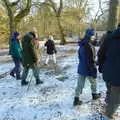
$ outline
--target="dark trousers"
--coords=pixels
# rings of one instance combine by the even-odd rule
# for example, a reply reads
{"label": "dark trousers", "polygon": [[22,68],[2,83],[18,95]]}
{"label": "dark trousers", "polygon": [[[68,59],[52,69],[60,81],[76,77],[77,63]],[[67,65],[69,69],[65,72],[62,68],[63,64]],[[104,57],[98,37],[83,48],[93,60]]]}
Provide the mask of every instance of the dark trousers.
{"label": "dark trousers", "polygon": [[[39,75],[39,68],[36,66],[34,66],[30,69],[32,69],[34,77],[35,77],[36,81],[39,81],[40,80]],[[30,68],[29,67],[25,67],[23,71],[22,77],[22,81],[26,81],[27,76]]]}
{"label": "dark trousers", "polygon": [[112,118],[114,113],[115,113],[120,104],[120,87],[111,86],[109,89],[109,92],[107,96],[107,100],[106,111],[106,115],[110,118]]}
{"label": "dark trousers", "polygon": [[21,69],[20,64],[21,64],[21,60],[22,59],[13,57],[13,61],[15,65],[15,66],[11,72],[12,74],[16,74],[16,77],[19,78],[20,76]]}

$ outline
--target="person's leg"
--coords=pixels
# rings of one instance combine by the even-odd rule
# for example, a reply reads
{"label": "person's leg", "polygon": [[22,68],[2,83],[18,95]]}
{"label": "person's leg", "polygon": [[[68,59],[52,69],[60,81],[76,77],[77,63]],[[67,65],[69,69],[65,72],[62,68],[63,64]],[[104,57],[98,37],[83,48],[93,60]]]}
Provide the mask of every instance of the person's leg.
{"label": "person's leg", "polygon": [[22,76],[22,80],[21,83],[23,85],[27,85],[28,83],[26,80],[29,70],[29,68],[24,68]]}
{"label": "person's leg", "polygon": [[111,87],[110,83],[106,83],[107,90],[106,95],[105,102],[108,103],[108,97],[110,93],[111,89]]}
{"label": "person's leg", "polygon": [[100,98],[101,94],[99,92],[97,95],[97,83],[96,79],[92,77],[88,77],[89,80],[91,85],[92,95],[93,100],[95,100],[99,98]]}
{"label": "person's leg", "polygon": [[77,86],[75,92],[75,96],[78,97],[79,97],[80,94],[82,94],[82,91],[84,87],[85,83],[85,79],[86,77],[82,75],[79,75],[77,83]]}
{"label": "person's leg", "polygon": [[56,64],[56,54],[54,54],[52,55],[54,64]]}
{"label": "person's leg", "polygon": [[47,65],[49,61],[50,57],[51,56],[47,54],[47,57],[45,63]]}
{"label": "person's leg", "polygon": [[21,65],[21,60],[18,58],[16,58],[16,79],[21,79],[20,72],[21,72],[21,68],[20,63]]}
{"label": "person's leg", "polygon": [[36,80],[36,84],[39,85],[37,84],[42,84],[44,82],[40,80],[39,73],[39,68],[36,66],[38,65],[35,66],[32,68],[34,76]]}
{"label": "person's leg", "polygon": [[109,95],[108,93],[108,104],[107,102],[105,113],[109,118],[113,118],[113,115],[119,106],[120,102],[120,87],[115,87],[111,86],[111,90]]}
{"label": "person's leg", "polygon": [[77,85],[75,92],[75,94],[74,103],[72,104],[77,105],[83,104],[81,103],[83,102],[79,100],[79,95],[82,94],[83,89],[85,84],[85,79],[86,77],[82,75],[79,75]]}
{"label": "person's leg", "polygon": [[15,77],[16,69],[16,62],[14,57],[13,60],[13,61],[15,65],[11,72],[10,73],[11,76],[14,77]]}

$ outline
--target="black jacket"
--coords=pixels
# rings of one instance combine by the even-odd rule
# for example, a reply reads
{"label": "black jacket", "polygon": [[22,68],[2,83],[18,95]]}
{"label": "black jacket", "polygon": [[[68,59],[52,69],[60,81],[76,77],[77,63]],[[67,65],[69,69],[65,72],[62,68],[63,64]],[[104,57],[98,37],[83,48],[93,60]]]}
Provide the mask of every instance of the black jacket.
{"label": "black jacket", "polygon": [[117,28],[119,29],[113,31],[112,33],[111,40],[110,38],[109,42],[106,43],[106,47],[105,50],[103,48],[103,52],[105,51],[105,56],[103,60],[104,60],[103,67],[102,66],[103,79],[108,83],[109,83],[114,86],[120,86],[120,28]]}
{"label": "black jacket", "polygon": [[45,44],[45,45],[47,48],[47,54],[51,55],[57,52],[55,46],[54,42],[53,41],[49,39]]}
{"label": "black jacket", "polygon": [[102,71],[103,67],[103,66],[105,59],[107,52],[106,54],[107,50],[107,49],[111,41],[112,37],[112,32],[110,31],[109,30],[106,34],[102,44],[101,45],[99,50],[97,54],[98,58],[98,59],[97,63],[99,67],[98,68],[100,73],[102,73],[103,69]]}

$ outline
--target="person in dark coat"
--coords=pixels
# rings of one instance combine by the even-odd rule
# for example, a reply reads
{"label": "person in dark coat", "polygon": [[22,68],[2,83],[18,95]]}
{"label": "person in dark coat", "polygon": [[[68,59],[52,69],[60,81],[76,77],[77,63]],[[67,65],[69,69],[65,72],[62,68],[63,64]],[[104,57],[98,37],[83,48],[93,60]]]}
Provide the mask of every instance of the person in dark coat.
{"label": "person in dark coat", "polygon": [[112,31],[107,31],[107,32],[104,36],[104,41],[103,39],[99,50],[98,51],[97,55],[98,57],[97,63],[99,67],[98,68],[99,72],[102,73],[103,69],[102,70],[105,59],[106,55],[107,47],[111,41],[112,35]]}
{"label": "person in dark coat", "polygon": [[37,50],[35,46],[36,46],[35,43],[35,39],[36,41],[35,37],[35,33],[34,32],[30,32],[26,34],[23,38],[22,44],[23,52],[23,64],[24,68],[22,77],[22,81],[21,83],[22,85],[26,85],[28,84],[28,80],[27,82],[26,80],[28,73],[29,69],[31,68],[33,71],[34,76],[36,80],[36,85],[41,84],[44,82],[40,80],[39,75],[39,67],[38,69],[39,59],[37,54]]}
{"label": "person in dark coat", "polygon": [[103,59],[104,61],[102,69],[103,77],[104,81],[105,79],[106,84],[109,84],[109,94],[107,96],[107,103],[106,110],[105,114],[110,118],[113,118],[113,115],[119,106],[120,104],[120,69],[119,71],[120,67],[120,50],[119,52],[120,48],[120,24],[119,24],[117,29],[112,32],[112,35],[109,43],[107,43],[106,47],[101,51],[105,51],[105,57],[101,58],[98,59]]}
{"label": "person in dark coat", "polygon": [[93,100],[95,100],[99,98],[100,96],[101,95],[97,93],[97,84],[96,79],[97,75],[97,71],[95,63],[95,51],[93,47],[90,43],[90,37],[86,36],[85,35],[84,40],[83,38],[80,42],[79,40],[79,47],[80,45],[78,52],[79,58],[78,73],[79,74],[77,86],[75,92],[74,105],[74,106],[79,105],[83,104],[82,103],[81,99],[80,101],[79,99],[79,95],[83,93],[82,92],[84,87],[86,77],[88,77],[89,80],[91,84],[92,96]]}
{"label": "person in dark coat", "polygon": [[54,36],[49,36],[49,38],[47,42],[45,43],[45,47],[47,47],[47,56],[45,64],[48,65],[48,63],[51,56],[55,65],[56,63],[56,55],[55,55],[57,52],[55,46],[55,44],[53,40],[54,40],[53,37]]}
{"label": "person in dark coat", "polygon": [[11,72],[10,71],[10,75],[13,77],[16,77],[17,80],[21,79],[21,78],[20,74],[21,70],[20,66],[22,58],[22,51],[18,37],[19,37],[19,33],[18,32],[14,32],[12,38],[10,42],[10,47],[9,54],[12,56],[15,66]]}

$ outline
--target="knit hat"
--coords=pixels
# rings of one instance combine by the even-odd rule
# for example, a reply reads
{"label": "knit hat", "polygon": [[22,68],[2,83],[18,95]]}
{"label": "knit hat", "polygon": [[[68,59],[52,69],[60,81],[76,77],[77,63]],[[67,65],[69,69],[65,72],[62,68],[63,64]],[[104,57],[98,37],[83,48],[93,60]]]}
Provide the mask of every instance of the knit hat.
{"label": "knit hat", "polygon": [[16,40],[19,35],[19,33],[18,32],[14,32],[12,36],[12,39],[15,40]]}

